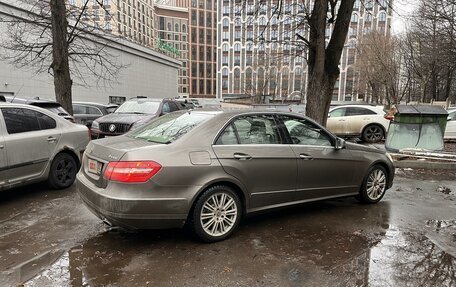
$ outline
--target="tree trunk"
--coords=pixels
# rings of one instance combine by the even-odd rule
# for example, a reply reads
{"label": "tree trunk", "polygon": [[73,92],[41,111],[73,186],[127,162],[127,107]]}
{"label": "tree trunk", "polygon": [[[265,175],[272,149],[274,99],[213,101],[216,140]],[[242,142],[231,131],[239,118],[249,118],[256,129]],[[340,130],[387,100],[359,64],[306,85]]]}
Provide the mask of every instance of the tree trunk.
{"label": "tree trunk", "polygon": [[325,50],[325,32],[328,9],[328,1],[315,1],[310,19],[309,52],[308,76],[306,111],[306,115],[312,118],[317,122],[323,125],[326,125],[327,118],[334,87],[340,72],[338,67],[348,30],[352,12],[355,0],[342,0],[338,10],[337,17],[329,44]]}
{"label": "tree trunk", "polygon": [[444,99],[445,100],[449,99],[451,94],[451,90],[453,77],[453,70],[450,68],[448,68],[446,78],[445,88]]}
{"label": "tree trunk", "polygon": [[72,82],[70,74],[69,65],[67,33],[68,24],[66,16],[66,11],[65,0],[50,0],[52,31],[53,61],[51,65],[54,76],[54,83],[56,100],[71,114],[73,114],[72,103]]}

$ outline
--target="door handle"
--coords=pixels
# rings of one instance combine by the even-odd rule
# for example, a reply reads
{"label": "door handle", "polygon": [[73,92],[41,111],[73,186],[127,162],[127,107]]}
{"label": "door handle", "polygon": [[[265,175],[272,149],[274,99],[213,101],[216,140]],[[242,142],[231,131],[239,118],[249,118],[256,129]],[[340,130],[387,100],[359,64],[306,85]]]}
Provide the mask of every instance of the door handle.
{"label": "door handle", "polygon": [[339,122],[345,122],[347,120],[344,119],[340,119]]}
{"label": "door handle", "polygon": [[4,145],[0,145],[0,149],[4,149]]}
{"label": "door handle", "polygon": [[51,136],[47,138],[47,141],[51,143],[56,141],[56,138]]}
{"label": "door handle", "polygon": [[241,160],[250,160],[252,157],[250,155],[242,153],[234,153],[233,157],[236,159]]}
{"label": "door handle", "polygon": [[304,160],[313,160],[313,157],[310,155],[304,154],[300,154],[299,157]]}

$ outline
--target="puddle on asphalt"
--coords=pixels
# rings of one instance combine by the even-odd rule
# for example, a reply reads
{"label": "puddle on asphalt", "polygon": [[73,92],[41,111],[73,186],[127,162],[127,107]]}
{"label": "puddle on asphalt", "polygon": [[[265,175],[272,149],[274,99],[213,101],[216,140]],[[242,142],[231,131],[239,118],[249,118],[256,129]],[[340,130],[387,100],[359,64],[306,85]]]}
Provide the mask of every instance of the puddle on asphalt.
{"label": "puddle on asphalt", "polygon": [[[331,268],[331,273],[341,278],[346,286],[456,286],[456,258],[444,251],[435,244],[426,235],[418,235],[407,232],[402,232],[391,226],[387,231],[380,243],[356,257],[349,260],[342,265]],[[454,241],[452,248],[456,248]]]}
{"label": "puddle on asphalt", "polygon": [[[426,222],[427,230],[432,231],[431,236],[401,230],[393,225],[387,225],[380,238],[370,247],[365,244],[356,244],[365,247],[358,250],[344,251],[344,246],[363,239],[361,235],[356,232],[346,236],[346,242],[340,242],[331,247],[314,242],[314,250],[296,250],[296,257],[290,257],[289,249],[286,253],[275,250],[261,255],[261,260],[252,256],[240,246],[238,250],[224,247],[227,243],[208,245],[185,241],[183,236],[156,236],[151,240],[144,239],[150,234],[132,233],[123,233],[119,231],[109,231],[94,238],[82,245],[74,247],[57,260],[52,266],[25,284],[25,286],[134,286],[182,285],[197,286],[217,285],[230,286],[237,280],[241,280],[240,286],[276,286],[284,284],[294,286],[315,286],[319,282],[323,285],[333,282],[335,286],[456,286],[456,259],[451,254],[456,248],[456,221],[442,221],[432,220]],[[214,257],[217,263],[224,258],[231,258],[226,253],[240,257],[245,257],[247,262],[240,264],[257,264],[256,270],[241,266],[229,266],[230,259],[220,265],[225,267],[217,271],[214,277],[207,278],[212,261],[208,258]],[[243,244],[252,243],[246,250],[263,250],[268,248],[268,242],[241,237],[235,238]],[[316,266],[323,272],[321,276],[316,276],[312,273]],[[253,281],[243,281],[236,276],[250,276]],[[279,277],[288,281],[274,281],[272,273]],[[284,273],[283,264],[290,266]],[[323,254],[319,258],[312,256],[319,253]],[[248,270],[239,274],[239,268]],[[301,283],[313,280],[311,285]],[[450,252],[445,252],[445,248],[449,248]],[[156,277],[162,277],[158,282]],[[184,278],[190,278],[190,283]],[[203,278],[207,281],[197,281]],[[201,282],[196,285],[191,282]]]}

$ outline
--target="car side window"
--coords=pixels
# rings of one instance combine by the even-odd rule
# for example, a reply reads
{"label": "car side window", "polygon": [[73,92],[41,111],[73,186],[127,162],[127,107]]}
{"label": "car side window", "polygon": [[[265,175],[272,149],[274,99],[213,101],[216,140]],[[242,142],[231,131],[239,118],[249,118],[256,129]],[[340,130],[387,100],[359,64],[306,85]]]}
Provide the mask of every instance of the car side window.
{"label": "car side window", "polygon": [[236,134],[232,124],[230,124],[221,134],[217,140],[216,144],[219,145],[229,145],[238,144],[238,142]]}
{"label": "car side window", "polygon": [[94,107],[89,107],[88,105],[87,109],[87,113],[91,115],[103,115],[101,111],[98,108]]}
{"label": "car side window", "polygon": [[169,113],[170,111],[170,107],[168,103],[169,102],[165,102],[163,103],[163,107],[162,109],[163,113]]}
{"label": "car side window", "polygon": [[73,114],[84,114],[88,113],[86,112],[86,108],[85,106],[77,105],[73,105]]}
{"label": "car side window", "polygon": [[170,112],[173,112],[179,110],[178,106],[173,102],[168,102],[170,110]]}
{"label": "car side window", "polygon": [[373,111],[369,109],[357,107],[348,107],[346,112],[346,116],[351,116],[368,115],[374,115],[377,114]]}
{"label": "car side window", "polygon": [[50,117],[42,113],[34,111],[36,114],[41,131],[42,130],[52,129],[56,128],[56,121]]}
{"label": "car side window", "polygon": [[254,115],[250,116],[247,116],[235,119],[233,123],[239,139],[239,144],[281,144],[281,139],[274,119],[272,115]]}
{"label": "car side window", "polygon": [[40,130],[40,125],[35,111],[27,109],[17,108],[3,108],[1,109],[6,126],[8,134],[13,134]]}
{"label": "car side window", "polygon": [[332,110],[329,114],[331,118],[336,117],[340,117],[345,116],[346,109],[344,108],[340,108]]}
{"label": "car side window", "polygon": [[293,144],[302,145],[325,146],[332,146],[332,142],[330,136],[322,129],[318,126],[311,122],[304,119],[287,116],[280,116],[292,140]]}

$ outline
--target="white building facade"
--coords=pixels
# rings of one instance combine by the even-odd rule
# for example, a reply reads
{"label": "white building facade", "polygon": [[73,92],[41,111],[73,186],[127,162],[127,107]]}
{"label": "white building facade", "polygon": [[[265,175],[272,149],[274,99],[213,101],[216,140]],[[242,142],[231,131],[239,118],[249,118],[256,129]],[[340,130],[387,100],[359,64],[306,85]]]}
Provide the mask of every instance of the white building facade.
{"label": "white building facade", "polygon": [[[266,96],[271,99],[280,100],[300,100],[305,101],[305,95],[307,80],[306,47],[297,40],[296,33],[308,39],[308,28],[300,23],[299,15],[311,11],[313,0],[297,1],[293,0],[283,1],[283,10],[280,17],[276,17],[276,10],[278,1],[250,0],[246,1],[236,0],[218,0],[217,23],[217,98],[233,98],[252,97],[257,101],[262,101],[261,97]],[[341,58],[340,68],[341,74],[334,91],[333,100],[350,101],[359,99],[354,87],[357,83],[355,74],[352,67],[356,60],[356,45],[361,36],[375,29],[386,34],[390,33],[392,17],[391,1],[383,0],[378,1],[370,0],[363,1],[357,0],[355,4],[346,45]],[[328,41],[333,26],[328,24],[326,31]]]}

